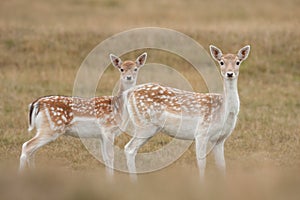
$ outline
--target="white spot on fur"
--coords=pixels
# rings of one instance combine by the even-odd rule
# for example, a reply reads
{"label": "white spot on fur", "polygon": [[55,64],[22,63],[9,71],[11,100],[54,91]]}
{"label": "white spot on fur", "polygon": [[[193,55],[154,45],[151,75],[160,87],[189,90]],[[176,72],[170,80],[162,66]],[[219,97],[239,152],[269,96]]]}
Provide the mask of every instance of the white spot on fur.
{"label": "white spot on fur", "polygon": [[67,122],[67,120],[65,116],[63,114],[62,117],[61,117],[64,122]]}

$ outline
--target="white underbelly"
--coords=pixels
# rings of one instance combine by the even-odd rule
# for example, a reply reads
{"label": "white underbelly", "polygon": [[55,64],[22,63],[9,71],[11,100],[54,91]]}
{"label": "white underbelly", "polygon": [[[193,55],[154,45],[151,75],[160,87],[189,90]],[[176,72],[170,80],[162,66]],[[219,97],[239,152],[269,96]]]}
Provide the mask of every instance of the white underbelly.
{"label": "white underbelly", "polygon": [[193,140],[196,134],[201,128],[202,127],[198,125],[203,123],[203,118],[198,116],[189,117],[185,116],[180,116],[165,112],[164,116],[165,119],[164,122],[161,126],[161,131],[171,136],[179,139],[188,140]]}
{"label": "white underbelly", "polygon": [[97,120],[98,119],[79,118],[81,119],[74,119],[71,123],[66,129],[66,133],[65,134],[70,136],[84,138],[97,138],[101,136],[101,127]]}

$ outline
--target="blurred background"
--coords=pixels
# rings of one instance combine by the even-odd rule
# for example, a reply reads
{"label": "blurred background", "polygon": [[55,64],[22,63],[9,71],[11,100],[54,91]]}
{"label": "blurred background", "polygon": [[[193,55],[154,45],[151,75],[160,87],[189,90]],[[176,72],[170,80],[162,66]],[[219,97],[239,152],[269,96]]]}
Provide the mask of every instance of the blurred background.
{"label": "blurred background", "polygon": [[[184,199],[198,199],[202,198],[219,199],[299,199],[300,175],[299,115],[300,111],[300,25],[300,0],[267,0],[263,1],[223,0],[174,0],[146,1],[130,0],[126,1],[108,0],[1,0],[0,7],[0,179],[1,199],[121,199]],[[27,105],[38,97],[52,94],[71,95],[77,71],[83,60],[94,47],[107,38],[117,33],[134,28],[151,26],[168,28],[183,32],[201,44],[208,52],[208,44],[214,44],[224,51],[234,53],[244,45],[251,44],[251,51],[248,60],[240,67],[239,88],[241,108],[236,129],[226,142],[225,153],[228,173],[226,179],[220,179],[211,155],[208,156],[207,173],[207,184],[199,185],[194,145],[176,162],[169,167],[160,171],[139,176],[139,183],[131,184],[127,174],[116,172],[114,180],[108,181],[102,164],[90,155],[78,138],[63,137],[41,149],[36,156],[37,171],[20,177],[16,174],[22,144],[35,134],[27,132]],[[185,76],[196,86],[200,77],[194,77],[192,72],[186,71],[187,62],[151,51],[148,62],[155,62],[158,56],[162,63],[185,71]],[[111,89],[118,79],[119,73],[111,67],[106,71],[110,81],[100,84],[96,94],[103,95],[111,94]],[[140,151],[149,151],[158,148],[171,139],[164,136],[158,136],[145,145]],[[115,143],[122,147],[128,141],[129,137],[121,136]],[[133,59],[141,52],[124,55],[124,58]],[[200,83],[199,90],[204,89]]]}

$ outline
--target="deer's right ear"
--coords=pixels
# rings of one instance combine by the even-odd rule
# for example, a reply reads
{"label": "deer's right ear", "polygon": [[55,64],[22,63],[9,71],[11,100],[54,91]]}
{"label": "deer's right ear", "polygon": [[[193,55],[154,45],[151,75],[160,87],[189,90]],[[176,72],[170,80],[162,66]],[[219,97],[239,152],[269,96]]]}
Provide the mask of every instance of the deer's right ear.
{"label": "deer's right ear", "polygon": [[248,56],[250,51],[250,45],[248,45],[240,49],[237,55],[238,55],[238,57],[241,61],[245,60]]}
{"label": "deer's right ear", "polygon": [[110,54],[110,57],[112,65],[117,68],[121,68],[122,60],[118,57],[113,54]]}
{"label": "deer's right ear", "polygon": [[212,45],[210,45],[209,48],[210,48],[210,52],[212,56],[216,61],[220,61],[222,56],[223,55],[221,50],[218,48]]}
{"label": "deer's right ear", "polygon": [[145,52],[139,56],[136,60],[136,65],[137,63],[138,67],[142,67],[146,62],[147,57],[147,53]]}

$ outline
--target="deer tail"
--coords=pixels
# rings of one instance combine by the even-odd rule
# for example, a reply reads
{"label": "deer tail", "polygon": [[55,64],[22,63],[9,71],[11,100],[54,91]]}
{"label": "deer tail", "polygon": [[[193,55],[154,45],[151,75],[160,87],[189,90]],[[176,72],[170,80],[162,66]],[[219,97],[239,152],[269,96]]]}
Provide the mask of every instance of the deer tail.
{"label": "deer tail", "polygon": [[30,104],[29,105],[29,126],[28,131],[32,131],[35,127],[35,121],[36,117],[39,112],[39,103],[36,101],[35,101]]}

